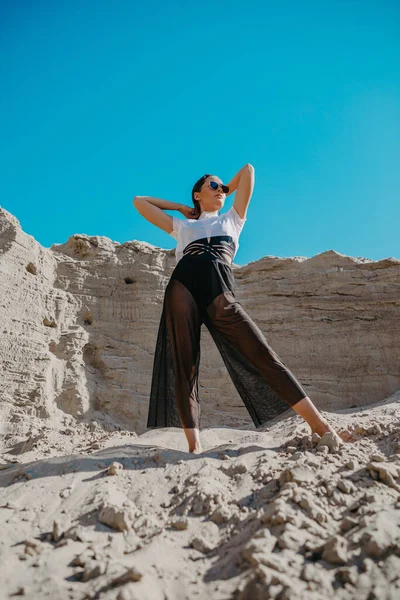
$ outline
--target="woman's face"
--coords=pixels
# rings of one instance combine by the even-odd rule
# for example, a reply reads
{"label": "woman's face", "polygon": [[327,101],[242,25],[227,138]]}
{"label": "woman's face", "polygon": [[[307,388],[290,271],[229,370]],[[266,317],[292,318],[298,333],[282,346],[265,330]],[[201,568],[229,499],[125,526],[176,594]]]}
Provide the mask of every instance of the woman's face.
{"label": "woman's face", "polygon": [[222,190],[220,186],[216,189],[210,188],[210,181],[214,181],[221,185],[223,182],[219,177],[215,176],[209,176],[204,182],[202,187],[200,191],[194,194],[195,199],[199,201],[201,209],[201,211],[212,211],[219,210],[223,207],[226,198],[226,194]]}

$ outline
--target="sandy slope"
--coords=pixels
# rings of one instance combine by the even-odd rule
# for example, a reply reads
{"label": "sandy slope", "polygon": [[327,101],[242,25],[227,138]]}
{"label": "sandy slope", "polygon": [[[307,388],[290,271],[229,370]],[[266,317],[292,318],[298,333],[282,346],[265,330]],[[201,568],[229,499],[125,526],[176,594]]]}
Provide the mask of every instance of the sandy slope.
{"label": "sandy slope", "polygon": [[378,600],[400,598],[400,392],[380,404],[362,409],[323,414],[336,427],[352,430],[352,441],[337,450],[308,436],[308,426],[293,412],[263,431],[211,427],[200,433],[204,451],[202,455],[189,455],[183,430],[173,428],[150,431],[140,436],[120,431],[105,431],[96,423],[55,430],[41,426],[38,420],[28,440],[11,440],[2,460],[0,500],[1,544],[0,577],[2,582],[1,597],[72,599],[106,598],[152,600],[199,598],[252,600],[268,598],[306,600],[325,598]]}

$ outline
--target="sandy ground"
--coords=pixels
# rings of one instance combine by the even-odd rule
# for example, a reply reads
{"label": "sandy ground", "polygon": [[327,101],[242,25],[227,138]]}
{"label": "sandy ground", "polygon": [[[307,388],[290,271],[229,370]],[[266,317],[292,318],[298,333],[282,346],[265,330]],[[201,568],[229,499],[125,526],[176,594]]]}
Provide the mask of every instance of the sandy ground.
{"label": "sandy ground", "polygon": [[151,430],[142,435],[121,431],[106,431],[97,423],[70,425],[58,431],[35,422],[28,437],[8,439],[6,451],[1,455],[0,487],[1,558],[0,562],[1,598],[63,599],[182,600],[191,598],[247,600],[276,599],[316,600],[323,599],[391,600],[400,599],[400,391],[376,406],[323,414],[335,428],[351,431],[350,441],[337,448],[329,436],[311,438],[308,426],[294,413],[262,430],[212,428],[201,431],[202,455],[189,454],[183,430],[174,428]]}

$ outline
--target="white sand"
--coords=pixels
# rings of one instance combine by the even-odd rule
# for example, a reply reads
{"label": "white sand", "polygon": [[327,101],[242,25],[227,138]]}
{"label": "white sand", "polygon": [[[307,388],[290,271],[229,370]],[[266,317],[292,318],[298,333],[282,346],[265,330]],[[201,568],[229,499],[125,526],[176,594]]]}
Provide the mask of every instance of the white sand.
{"label": "white sand", "polygon": [[140,436],[126,432],[105,432],[95,423],[57,430],[41,426],[37,419],[29,439],[13,443],[2,456],[0,514],[2,536],[0,568],[1,597],[72,599],[106,598],[152,600],[199,598],[250,600],[273,598],[285,600],[400,598],[400,443],[399,412],[400,392],[382,403],[362,409],[323,414],[335,428],[351,430],[352,440],[336,451],[311,439],[308,426],[293,412],[264,431],[212,427],[201,432],[203,455],[188,454],[183,430],[174,428],[151,430]]}

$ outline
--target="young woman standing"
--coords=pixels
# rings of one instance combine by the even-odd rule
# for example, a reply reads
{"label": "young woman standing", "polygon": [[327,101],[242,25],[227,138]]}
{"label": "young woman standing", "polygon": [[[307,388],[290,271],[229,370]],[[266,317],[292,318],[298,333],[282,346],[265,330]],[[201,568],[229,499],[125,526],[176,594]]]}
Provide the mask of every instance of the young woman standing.
{"label": "young woman standing", "polygon": [[[217,175],[204,174],[192,188],[192,207],[152,197],[134,197],[133,204],[142,216],[177,239],[176,258],[177,264],[166,287],[154,358],[147,427],[183,427],[189,446],[189,452],[198,453],[202,451],[199,434],[201,409],[198,386],[198,378],[200,359],[200,330],[202,323],[206,325],[218,348],[234,384],[257,428],[291,407],[311,426],[311,432],[321,435],[329,431],[341,442],[340,438],[319,412],[296,377],[269,344],[261,331],[235,297],[235,282],[231,264],[239,246],[239,238],[246,220],[247,209],[254,189],[254,166],[246,163],[226,186]],[[226,198],[236,191],[234,204],[226,213],[220,214]],[[163,210],[177,210],[185,216],[185,220],[167,215]]]}

